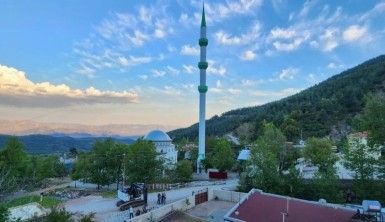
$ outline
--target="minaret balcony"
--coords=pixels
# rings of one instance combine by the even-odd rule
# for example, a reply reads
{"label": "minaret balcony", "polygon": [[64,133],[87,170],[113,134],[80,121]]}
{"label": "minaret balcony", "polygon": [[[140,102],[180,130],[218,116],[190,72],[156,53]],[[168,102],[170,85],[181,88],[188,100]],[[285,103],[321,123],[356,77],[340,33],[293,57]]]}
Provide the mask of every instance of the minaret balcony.
{"label": "minaret balcony", "polygon": [[204,85],[199,85],[198,87],[198,91],[201,93],[206,93],[208,90],[208,86]]}
{"label": "minaret balcony", "polygon": [[199,40],[199,44],[202,48],[203,47],[208,45],[208,39],[206,38],[200,38]]}
{"label": "minaret balcony", "polygon": [[208,67],[208,63],[206,61],[202,61],[198,63],[199,70],[200,69],[207,69]]}

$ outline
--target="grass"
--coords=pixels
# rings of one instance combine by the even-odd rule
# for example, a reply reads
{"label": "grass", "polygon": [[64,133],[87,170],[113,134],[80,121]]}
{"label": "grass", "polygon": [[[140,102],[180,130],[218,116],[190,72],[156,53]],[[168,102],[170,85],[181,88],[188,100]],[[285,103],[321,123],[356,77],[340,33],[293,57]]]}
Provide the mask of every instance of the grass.
{"label": "grass", "polygon": [[42,202],[40,202],[40,196],[36,195],[32,195],[34,196],[27,196],[14,199],[7,202],[2,205],[6,207],[7,208],[9,208],[27,204],[29,203],[36,202],[42,205],[43,207],[48,208],[56,206],[61,203],[61,201],[53,197],[48,196],[44,196]]}

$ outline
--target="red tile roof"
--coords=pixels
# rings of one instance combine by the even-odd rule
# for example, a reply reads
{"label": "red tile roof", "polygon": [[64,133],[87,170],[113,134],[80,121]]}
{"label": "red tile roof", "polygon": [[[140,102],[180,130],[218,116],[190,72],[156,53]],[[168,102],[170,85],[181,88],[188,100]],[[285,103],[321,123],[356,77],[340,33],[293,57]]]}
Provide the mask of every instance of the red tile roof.
{"label": "red tile roof", "polygon": [[[308,201],[277,195],[267,194],[257,191],[258,192],[251,193],[248,198],[235,209],[232,211],[227,219],[236,219],[249,222],[328,222],[349,222],[355,213],[354,210],[347,209],[340,207],[333,207],[329,205],[316,202]],[[283,213],[285,213],[288,212],[284,220],[283,219]]]}

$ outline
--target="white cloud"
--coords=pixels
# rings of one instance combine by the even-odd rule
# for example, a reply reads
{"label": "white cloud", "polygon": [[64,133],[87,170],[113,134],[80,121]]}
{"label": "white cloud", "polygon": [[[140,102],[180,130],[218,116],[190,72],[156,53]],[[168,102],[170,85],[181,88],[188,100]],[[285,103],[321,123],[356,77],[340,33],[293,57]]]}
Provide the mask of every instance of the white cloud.
{"label": "white cloud", "polygon": [[215,33],[215,39],[219,44],[226,45],[246,45],[251,43],[255,41],[259,38],[261,26],[259,22],[254,22],[254,23],[249,29],[246,33],[242,34],[239,36],[234,36],[223,31],[219,31]]}
{"label": "white cloud", "polygon": [[151,70],[153,77],[162,77],[166,75],[166,71],[154,69],[152,70]]}
{"label": "white cloud", "polygon": [[150,57],[140,57],[130,56],[128,57],[118,57],[119,64],[123,66],[131,66],[136,65],[143,64],[151,62],[152,58]]}
{"label": "white cloud", "polygon": [[279,74],[279,79],[282,80],[286,80],[290,79],[290,80],[294,79],[294,78],[298,73],[298,69],[292,68],[286,68],[288,69],[283,69]]}
{"label": "white cloud", "polygon": [[216,83],[216,87],[218,88],[222,87],[222,84],[220,80],[217,80]]}
{"label": "white cloud", "polygon": [[148,75],[139,75],[139,79],[140,78],[143,80],[147,80],[148,79]]}
{"label": "white cloud", "polygon": [[270,34],[269,38],[274,39],[290,39],[297,36],[297,32],[291,29],[275,28],[270,31]]}
{"label": "white cloud", "polygon": [[274,47],[277,51],[288,51],[286,52],[292,51],[297,49],[305,42],[310,38],[310,32],[307,30],[297,30],[297,28],[291,27],[286,29],[280,28],[275,28],[271,30],[269,35],[267,39],[268,42],[272,42]]}
{"label": "white cloud", "polygon": [[241,91],[240,89],[230,88],[229,87],[228,91],[230,94],[234,95],[238,95],[242,92]]}
{"label": "white cloud", "polygon": [[155,24],[155,28],[154,35],[156,38],[163,38],[168,34],[173,32],[174,31],[170,28],[168,28],[169,24],[164,19],[162,20],[157,20]]}
{"label": "white cloud", "polygon": [[247,14],[253,12],[262,5],[262,0],[238,0],[236,1],[227,1],[223,3],[218,3],[214,4],[206,3],[205,5],[207,20],[211,22],[218,22],[223,20],[224,19],[236,14]]}
{"label": "white cloud", "polygon": [[196,47],[188,45],[183,45],[180,52],[183,55],[195,56],[199,55],[200,52],[198,47]]}
{"label": "white cloud", "polygon": [[193,74],[194,72],[198,72],[198,69],[195,67],[191,65],[185,65],[185,63],[182,67],[184,72],[189,74]]}
{"label": "white cloud", "polygon": [[208,60],[208,63],[207,74],[222,76],[224,76],[225,75],[227,71],[225,67],[222,65],[217,66],[215,62],[216,61],[210,60]]}
{"label": "white cloud", "polygon": [[177,75],[181,72],[179,70],[171,66],[166,66],[166,68],[170,74],[175,75]]}
{"label": "white cloud", "polygon": [[246,86],[245,87],[249,86],[253,86],[257,84],[258,83],[262,83],[265,81],[261,80],[256,81],[247,79],[242,79],[241,82],[242,86]]}
{"label": "white cloud", "polygon": [[344,65],[335,63],[333,62],[329,63],[327,66],[327,68],[332,69],[339,69],[344,67]]}
{"label": "white cloud", "polygon": [[333,50],[339,45],[338,41],[338,37],[339,31],[337,28],[329,28],[325,30],[325,31],[320,37],[320,41],[322,42],[323,46],[322,50],[326,52],[329,52]]}
{"label": "white cloud", "polygon": [[246,51],[241,55],[241,59],[243,60],[250,61],[255,59],[256,55],[252,50],[248,50]]}
{"label": "white cloud", "polygon": [[119,92],[115,91],[102,91],[97,89],[92,86],[86,89],[74,89],[64,84],[57,85],[47,82],[36,83],[28,79],[25,73],[14,68],[0,65],[0,103],[12,105],[20,107],[58,107],[67,106],[73,104],[79,104],[90,103],[94,104],[99,103],[123,103],[138,102],[138,94],[133,91],[123,91]]}
{"label": "white cloud", "polygon": [[351,25],[353,26],[349,26],[343,33],[343,39],[348,42],[353,42],[358,40],[366,36],[367,32],[367,30],[365,27],[361,27],[357,25]]}

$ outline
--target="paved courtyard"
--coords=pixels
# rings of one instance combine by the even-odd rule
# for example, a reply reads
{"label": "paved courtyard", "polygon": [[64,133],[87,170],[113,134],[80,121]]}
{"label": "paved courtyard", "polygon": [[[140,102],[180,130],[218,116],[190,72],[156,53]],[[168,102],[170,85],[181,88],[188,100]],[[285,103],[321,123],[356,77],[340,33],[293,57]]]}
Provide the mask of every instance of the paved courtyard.
{"label": "paved courtyard", "polygon": [[214,201],[209,201],[198,205],[191,209],[185,212],[187,213],[187,214],[204,219],[208,221],[215,221],[215,222],[219,221],[223,221],[224,216],[236,203],[224,201],[220,201],[212,200]]}
{"label": "paved courtyard", "polygon": [[[100,196],[91,195],[89,196],[80,198],[67,201],[64,206],[67,210],[73,213],[87,214],[93,212],[97,213],[95,216],[97,221],[110,222],[122,222],[129,217],[128,211],[121,212],[116,206],[117,198],[104,198]],[[226,183],[218,185],[210,185],[207,183],[203,183],[207,186],[199,186],[183,188],[175,190],[166,191],[166,203],[170,203],[184,198],[187,196],[192,195],[192,192],[196,192],[200,190],[205,189],[208,187],[216,189],[235,189],[238,183],[238,180],[227,180]],[[157,193],[149,193],[148,198],[148,203],[149,207],[157,207],[156,200],[157,202]]]}

